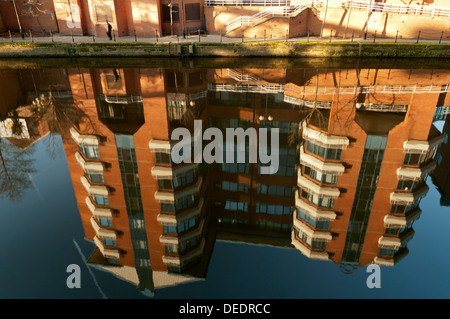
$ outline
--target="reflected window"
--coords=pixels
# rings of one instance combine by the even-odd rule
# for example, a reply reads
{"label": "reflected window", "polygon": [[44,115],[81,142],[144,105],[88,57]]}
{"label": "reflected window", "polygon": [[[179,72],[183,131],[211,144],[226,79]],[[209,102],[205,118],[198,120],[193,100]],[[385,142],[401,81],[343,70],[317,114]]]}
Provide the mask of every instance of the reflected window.
{"label": "reflected window", "polygon": [[100,205],[107,206],[109,205],[108,196],[104,195],[99,195],[93,194],[91,196],[96,205]]}
{"label": "reflected window", "polygon": [[172,163],[171,158],[171,154],[169,153],[164,153],[156,152],[155,155],[156,163],[161,164],[170,164]]}
{"label": "reflected window", "polygon": [[89,159],[98,159],[100,158],[99,153],[98,146],[96,145],[80,144],[80,149],[84,156]]}
{"label": "reflected window", "polygon": [[317,228],[324,229],[328,230],[329,226],[329,220],[317,220],[300,210],[298,212],[298,217],[305,222],[313,227]]}
{"label": "reflected window", "polygon": [[310,237],[308,236],[304,233],[296,229],[295,231],[296,237],[302,241],[305,244],[312,249],[319,249],[324,250],[326,249],[327,241],[324,239],[314,239],[314,240]]}
{"label": "reflected window", "polygon": [[326,174],[313,169],[307,166],[303,165],[302,167],[303,175],[307,176],[323,184],[336,184],[338,179],[338,174],[332,174],[330,173]]}
{"label": "reflected window", "polygon": [[99,217],[97,219],[100,225],[103,226],[108,227],[112,227],[112,219],[110,217],[106,217],[103,216]]}
{"label": "reflected window", "polygon": [[335,160],[341,160],[342,151],[341,149],[325,148],[314,143],[310,141],[306,141],[305,144],[305,149],[309,152],[318,156],[324,159]]}
{"label": "reflected window", "polygon": [[94,171],[88,170],[84,173],[86,173],[86,175],[92,183],[104,183],[103,173],[100,171]]}
{"label": "reflected window", "polygon": [[220,188],[225,191],[235,192],[248,193],[248,184],[246,183],[239,183],[226,181],[222,181],[222,184],[217,188]]}
{"label": "reflected window", "polygon": [[299,188],[299,192],[300,196],[304,198],[315,205],[319,207],[332,208],[334,204],[334,198],[326,196],[320,197],[318,195],[310,193],[306,190],[301,188]]}
{"label": "reflected window", "polygon": [[112,238],[108,238],[106,237],[104,238],[103,239],[104,245],[107,246],[111,246],[116,247],[116,240]]}
{"label": "reflected window", "polygon": [[240,202],[229,200],[228,199],[225,203],[224,209],[226,210],[233,211],[239,211],[248,212],[248,203],[246,202]]}
{"label": "reflected window", "polygon": [[266,214],[273,215],[292,215],[293,210],[294,212],[294,207],[290,206],[274,205],[262,203],[256,203],[256,213]]}

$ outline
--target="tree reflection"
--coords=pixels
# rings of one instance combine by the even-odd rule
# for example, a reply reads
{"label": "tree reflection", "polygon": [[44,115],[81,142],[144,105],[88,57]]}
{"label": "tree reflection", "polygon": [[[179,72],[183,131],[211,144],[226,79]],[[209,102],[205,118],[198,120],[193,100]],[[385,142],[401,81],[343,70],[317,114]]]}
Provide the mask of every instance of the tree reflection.
{"label": "tree reflection", "polygon": [[76,126],[81,122],[84,121],[93,129],[92,123],[86,114],[73,100],[59,99],[54,97],[52,90],[50,90],[48,94],[42,94],[33,100],[31,107],[31,112],[38,121],[47,125],[50,134],[46,140],[47,153],[51,159],[55,159],[58,153],[62,152],[62,145],[58,140],[60,132],[68,131],[71,127]]}
{"label": "tree reflection", "polygon": [[26,189],[27,189],[31,186],[31,182],[28,175],[36,171],[33,167],[34,160],[32,156],[34,152],[34,147],[32,146],[24,150],[21,149],[11,144],[3,138],[0,138],[0,198],[6,198],[13,202],[20,202],[24,195]]}

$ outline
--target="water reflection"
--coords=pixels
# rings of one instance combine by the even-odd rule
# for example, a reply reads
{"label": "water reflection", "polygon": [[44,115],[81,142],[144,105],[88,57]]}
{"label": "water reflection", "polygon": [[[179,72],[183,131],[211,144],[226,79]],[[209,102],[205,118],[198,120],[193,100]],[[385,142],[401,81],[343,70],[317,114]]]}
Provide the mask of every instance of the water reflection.
{"label": "water reflection", "polygon": [[[90,265],[106,270],[138,286],[143,293],[151,296],[157,288],[205,279],[215,240],[220,239],[294,248],[308,258],[333,261],[347,274],[371,262],[392,267],[409,252],[407,245],[414,235],[413,224],[421,216],[420,201],[427,193],[426,178],[436,169],[434,179],[442,194],[442,203],[448,205],[448,145],[449,119],[442,135],[432,122],[446,119],[449,112],[448,73],[444,71],[368,69],[321,70],[307,69],[259,69],[245,70],[223,69],[79,69],[2,71],[3,84],[14,94],[0,102],[2,114],[0,148],[2,182],[0,192],[12,200],[18,200],[28,185],[26,175],[32,171],[32,142],[45,135],[60,132],[86,237],[94,242],[96,247],[88,261]],[[193,119],[201,119],[205,127],[230,128],[278,128],[280,132],[280,164],[275,175],[261,175],[258,163],[224,164],[173,164],[170,157],[172,130],[181,126],[193,129]]]}

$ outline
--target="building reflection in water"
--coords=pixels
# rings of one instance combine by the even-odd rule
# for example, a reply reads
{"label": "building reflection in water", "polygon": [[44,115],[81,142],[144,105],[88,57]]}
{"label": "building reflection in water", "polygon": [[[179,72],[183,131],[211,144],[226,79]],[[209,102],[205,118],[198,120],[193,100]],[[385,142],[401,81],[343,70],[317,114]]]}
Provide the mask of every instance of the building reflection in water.
{"label": "building reflection in water", "polygon": [[[432,123],[447,118],[450,102],[446,72],[433,70],[344,69],[328,70],[304,69],[256,69],[250,70],[210,69],[69,69],[54,78],[86,116],[77,118],[71,127],[61,131],[74,189],[86,238],[93,241],[96,247],[88,262],[138,286],[143,293],[150,295],[158,288],[205,279],[215,239],[289,247],[299,250],[307,258],[334,261],[346,274],[370,263],[392,266],[408,253],[407,243],[414,237],[413,223],[421,216],[419,203],[429,190],[425,180],[436,167],[435,154],[439,173],[434,177],[442,193],[443,202],[448,204],[448,120],[442,135]],[[193,130],[193,119],[202,119],[204,127],[231,128],[278,128],[280,132],[280,167],[275,175],[261,175],[258,163],[174,164],[171,159],[171,131],[180,126]],[[9,107],[3,102],[2,112]]]}

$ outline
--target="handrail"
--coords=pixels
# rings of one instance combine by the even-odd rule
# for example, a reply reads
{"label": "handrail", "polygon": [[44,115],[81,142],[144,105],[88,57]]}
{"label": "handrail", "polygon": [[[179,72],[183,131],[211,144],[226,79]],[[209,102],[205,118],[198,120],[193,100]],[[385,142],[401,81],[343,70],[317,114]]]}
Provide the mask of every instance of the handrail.
{"label": "handrail", "polygon": [[354,9],[364,10],[370,12],[423,15],[450,17],[450,8],[421,5],[397,4],[393,4],[368,1],[336,0],[311,0],[295,1],[281,0],[283,1],[267,0],[205,0],[206,6],[223,6],[227,5],[232,6],[269,6],[269,7],[251,16],[241,16],[234,19],[226,24],[226,33],[244,25],[249,26],[257,24],[274,17],[279,17],[295,15],[307,8],[318,8],[327,6],[330,7],[347,9],[351,7]]}

